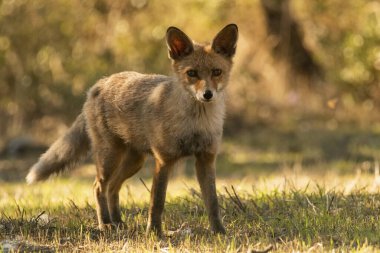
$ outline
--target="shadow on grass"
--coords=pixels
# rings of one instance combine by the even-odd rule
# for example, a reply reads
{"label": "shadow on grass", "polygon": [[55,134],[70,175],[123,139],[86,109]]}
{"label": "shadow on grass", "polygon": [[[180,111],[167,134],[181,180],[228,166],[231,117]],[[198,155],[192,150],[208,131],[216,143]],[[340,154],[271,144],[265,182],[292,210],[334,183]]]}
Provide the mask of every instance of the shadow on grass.
{"label": "shadow on grass", "polygon": [[[297,164],[303,168],[323,172],[327,170],[336,170],[343,173],[353,173],[361,162],[372,162],[378,159],[380,152],[380,132],[373,129],[361,129],[357,127],[348,125],[331,130],[324,126],[299,124],[293,127],[286,128],[262,127],[252,127],[251,129],[229,134],[223,139],[223,146],[217,162],[218,176],[227,178],[231,175],[258,174],[266,174],[275,173],[285,167],[291,167]],[[4,156],[0,158],[0,181],[13,182],[23,181],[29,167],[38,160],[38,155],[27,155],[11,157]],[[179,165],[179,172],[192,177],[194,173],[194,159],[186,159],[186,162]],[[149,161],[145,167],[151,167],[153,162]],[[146,176],[151,176],[150,169]]]}
{"label": "shadow on grass", "polygon": [[305,127],[301,125],[289,129],[277,128],[254,128],[248,131],[243,131],[238,134],[228,136],[224,139],[225,147],[218,163],[221,172],[227,175],[239,170],[248,171],[255,173],[273,172],[284,167],[290,167],[297,163],[305,169],[318,167],[322,174],[326,170],[338,170],[338,172],[348,173],[355,172],[357,165],[363,162],[372,162],[378,159],[380,154],[380,133],[372,129],[359,129],[356,127],[345,126],[338,129],[330,130],[325,127],[311,126]]}

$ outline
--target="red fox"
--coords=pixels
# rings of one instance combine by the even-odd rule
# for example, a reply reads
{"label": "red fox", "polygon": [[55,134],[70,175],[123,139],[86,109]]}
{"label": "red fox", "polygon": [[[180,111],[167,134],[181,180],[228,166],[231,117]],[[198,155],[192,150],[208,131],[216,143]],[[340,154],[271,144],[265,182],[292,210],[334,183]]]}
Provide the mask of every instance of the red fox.
{"label": "red fox", "polygon": [[96,199],[97,215],[100,229],[104,229],[107,225],[122,223],[119,205],[119,191],[123,182],[141,169],[147,155],[154,155],[155,165],[149,212],[147,231],[162,235],[161,219],[165,200],[168,178],[174,164],[181,158],[192,155],[196,157],[196,172],[212,231],[216,233],[226,233],[220,218],[215,181],[215,162],[222,136],[225,111],[225,89],[228,83],[233,57],[235,53],[238,36],[238,27],[234,24],[229,24],[216,35],[211,44],[197,44],[178,28],[169,27],[166,34],[166,40],[175,76],[170,76],[125,72],[114,74],[98,81],[89,91],[82,111],[68,131],[54,143],[32,168],[26,178],[29,183],[47,179],[52,174],[71,168],[91,151],[96,165],[97,175],[94,184],[94,192]]}

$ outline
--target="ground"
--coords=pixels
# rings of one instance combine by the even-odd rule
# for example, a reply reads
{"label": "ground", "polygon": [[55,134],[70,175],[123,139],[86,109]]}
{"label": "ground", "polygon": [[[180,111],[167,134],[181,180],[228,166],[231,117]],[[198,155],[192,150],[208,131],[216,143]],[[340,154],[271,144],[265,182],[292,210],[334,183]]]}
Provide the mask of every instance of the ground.
{"label": "ground", "polygon": [[314,252],[333,251],[380,252],[380,186],[379,167],[376,154],[380,146],[380,137],[376,128],[357,128],[343,127],[336,130],[315,125],[278,130],[265,128],[243,131],[232,137],[226,135],[218,164],[218,176],[217,183],[222,217],[227,231],[227,235],[214,235],[209,231],[207,217],[192,168],[194,162],[190,159],[178,164],[169,184],[168,193],[163,220],[166,236],[160,239],[153,236],[145,237],[152,165],[149,160],[144,170],[126,182],[121,191],[121,208],[126,227],[101,232],[97,229],[94,199],[92,195],[92,185],[95,167],[90,163],[85,163],[72,173],[59,176],[37,185],[26,185],[23,180],[28,166],[36,160],[36,156],[5,158],[0,161],[0,244],[4,252],[10,249],[28,252],[175,252]]}

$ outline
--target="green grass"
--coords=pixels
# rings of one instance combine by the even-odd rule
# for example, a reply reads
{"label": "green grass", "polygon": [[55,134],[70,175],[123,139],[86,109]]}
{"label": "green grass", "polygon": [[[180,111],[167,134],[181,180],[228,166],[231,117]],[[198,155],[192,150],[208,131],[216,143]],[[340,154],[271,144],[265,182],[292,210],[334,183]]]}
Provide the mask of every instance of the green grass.
{"label": "green grass", "polygon": [[194,179],[193,160],[178,165],[169,185],[163,221],[163,226],[167,236],[161,239],[145,235],[149,197],[149,193],[139,178],[143,179],[147,186],[151,185],[152,162],[148,161],[146,168],[125,183],[121,191],[121,208],[126,227],[103,232],[97,229],[94,199],[92,195],[92,184],[95,172],[93,165],[84,165],[69,176],[61,176],[40,184],[29,186],[23,180],[27,169],[36,157],[0,160],[0,245],[5,253],[9,247],[19,251],[64,252],[258,252],[271,248],[272,252],[320,252],[324,251],[367,252],[380,252],[380,178],[376,175],[380,137],[378,129],[363,129],[343,127],[338,131],[316,126],[306,130],[300,126],[280,130],[265,128],[240,133],[232,139],[225,138],[222,151],[217,164],[217,182],[222,218],[227,231],[227,235],[213,235],[208,229],[209,225],[197,183]]}
{"label": "green grass", "polygon": [[[117,252],[127,249],[131,252],[157,251],[198,252],[247,252],[247,250],[262,250],[272,245],[275,252],[285,252],[314,250],[319,251],[329,251],[333,249],[341,251],[367,251],[380,250],[380,196],[375,188],[363,188],[362,185],[370,185],[372,177],[365,174],[355,178],[334,176],[339,178],[339,184],[320,186],[317,179],[301,174],[286,177],[270,177],[266,179],[258,179],[230,180],[222,179],[218,181],[221,212],[228,235],[213,235],[209,232],[206,213],[195,180],[174,177],[169,186],[168,197],[164,214],[164,229],[168,235],[164,240],[145,235],[149,193],[137,178],[130,180],[121,192],[123,219],[128,227],[111,231],[101,232],[97,230],[94,203],[91,192],[92,184],[86,177],[59,178],[33,186],[27,186],[23,183],[2,183],[2,194],[0,204],[0,241],[25,249],[49,252]],[[356,187],[348,189],[353,181]]]}

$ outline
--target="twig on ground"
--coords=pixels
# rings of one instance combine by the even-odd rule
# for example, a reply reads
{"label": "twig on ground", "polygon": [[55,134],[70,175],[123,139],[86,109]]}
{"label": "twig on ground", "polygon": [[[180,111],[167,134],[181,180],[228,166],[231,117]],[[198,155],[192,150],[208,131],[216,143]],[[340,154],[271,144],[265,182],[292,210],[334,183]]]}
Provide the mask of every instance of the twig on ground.
{"label": "twig on ground", "polygon": [[148,192],[151,193],[151,192],[142,178],[141,177],[139,178],[142,183]]}
{"label": "twig on ground", "polygon": [[235,190],[234,186],[232,184],[231,187],[233,191],[234,195],[236,199],[239,204],[239,206],[244,210],[242,211],[246,212],[246,207],[241,201]]}
{"label": "twig on ground", "polygon": [[331,213],[330,212],[332,205],[333,201],[334,203],[335,197],[333,194],[330,201],[328,201],[328,195],[326,195],[328,203],[327,209],[327,213]]}
{"label": "twig on ground", "polygon": [[228,187],[224,187],[226,192],[230,198],[231,200],[238,208],[239,209],[244,212],[246,212],[246,207],[245,207],[237,196],[236,191],[235,193],[233,186],[232,188],[234,192],[235,196],[235,197],[231,195],[227,188]]}
{"label": "twig on ground", "polygon": [[41,216],[45,214],[45,211],[42,211],[39,215],[36,216],[36,218],[32,219],[37,222]]}
{"label": "twig on ground", "polygon": [[317,207],[313,204],[307,196],[305,196],[308,203],[312,208],[314,213],[317,214],[317,210],[316,212]]}

